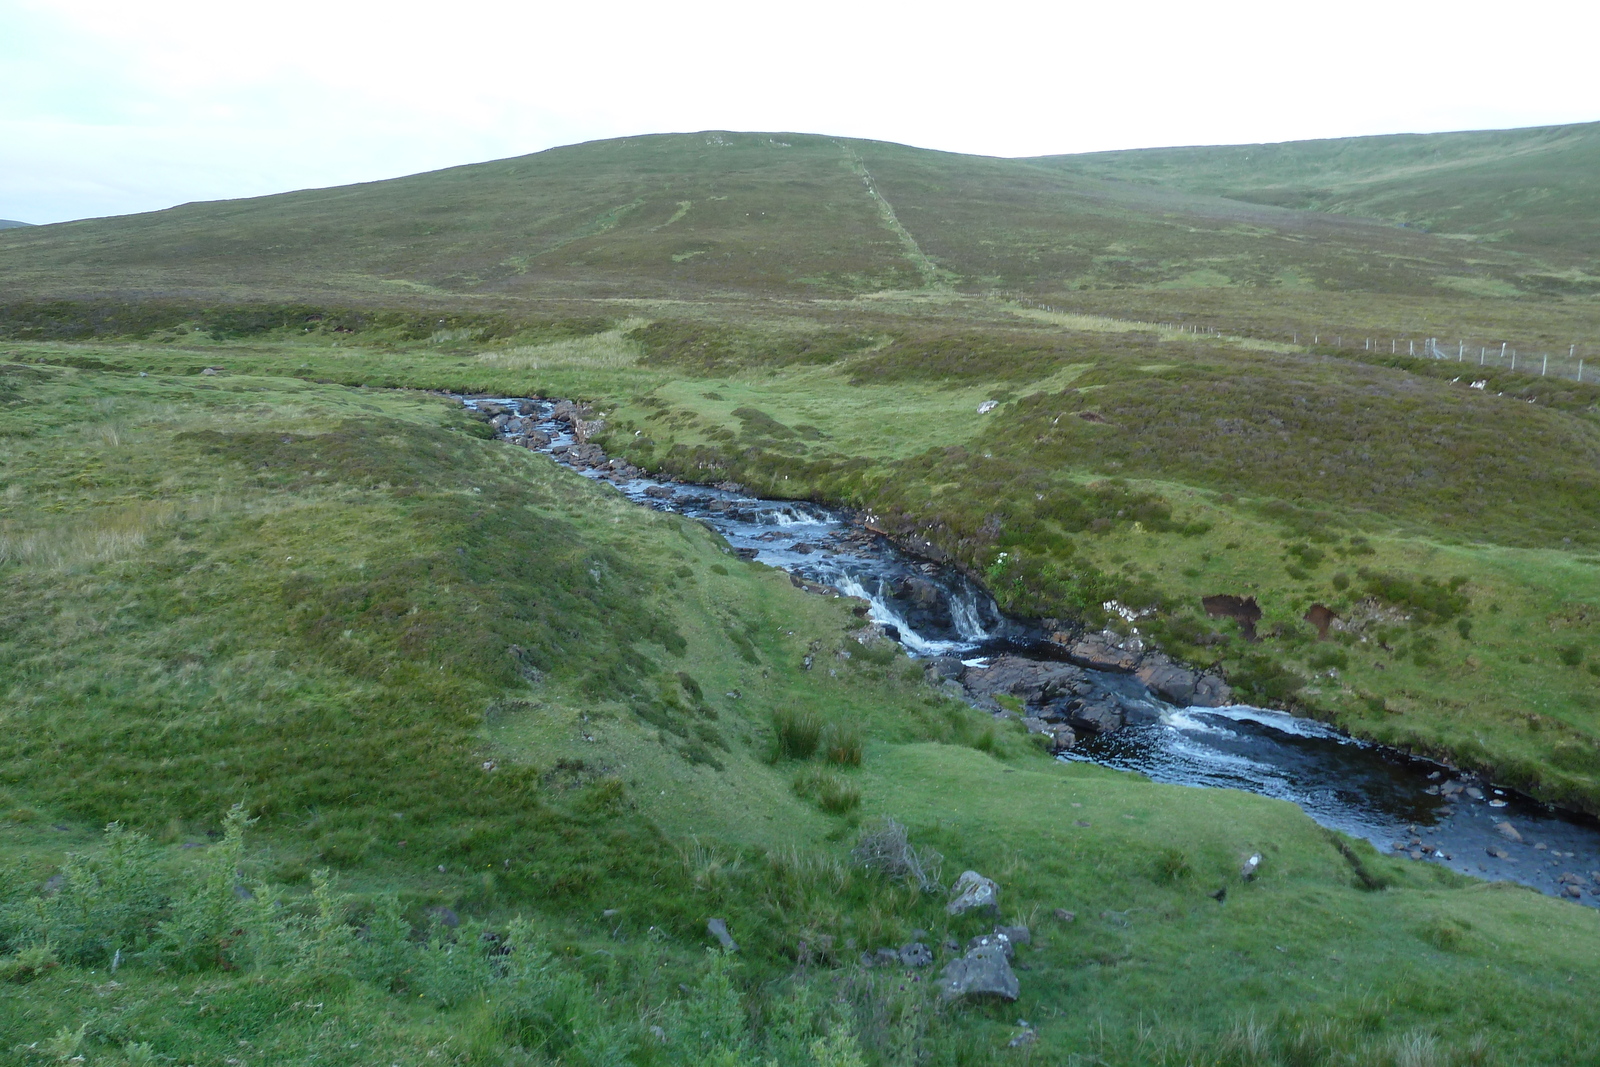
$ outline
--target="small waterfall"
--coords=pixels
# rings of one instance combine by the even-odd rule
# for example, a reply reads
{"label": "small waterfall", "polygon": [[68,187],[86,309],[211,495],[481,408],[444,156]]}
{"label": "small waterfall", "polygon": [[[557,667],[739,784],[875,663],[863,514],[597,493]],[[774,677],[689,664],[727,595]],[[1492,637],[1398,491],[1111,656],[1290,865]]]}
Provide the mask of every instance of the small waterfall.
{"label": "small waterfall", "polygon": [[951,617],[957,631],[963,639],[975,645],[988,640],[991,636],[990,632],[984,627],[980,616],[977,592],[970,586],[964,583],[959,589],[948,591],[948,605]]}
{"label": "small waterfall", "polygon": [[855,575],[842,575],[835,585],[843,594],[866,600],[869,604],[868,618],[875,624],[894,626],[899,633],[901,645],[921,656],[935,656],[967,650],[972,647],[968,642],[943,640],[928,638],[917,632],[910,623],[882,597],[882,583],[877,581],[875,591],[869,591]]}

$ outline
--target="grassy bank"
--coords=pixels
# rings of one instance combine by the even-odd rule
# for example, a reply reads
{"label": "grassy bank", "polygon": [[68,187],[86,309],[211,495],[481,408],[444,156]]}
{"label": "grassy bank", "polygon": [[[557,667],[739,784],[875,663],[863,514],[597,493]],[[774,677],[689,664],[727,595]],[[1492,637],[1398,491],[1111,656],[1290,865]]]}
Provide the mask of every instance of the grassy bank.
{"label": "grassy bank", "polygon": [[[1019,1017],[1036,1029],[1035,1062],[1092,1062],[1570,1062],[1583,1054],[1599,975],[1590,910],[1397,860],[1328,836],[1292,806],[1242,794],[1164,787],[1095,767],[1051,763],[1021,735],[941,696],[891,645],[862,646],[848,601],[806,596],[779,574],[735,559],[701,526],[639,508],[535,454],[498,445],[448,399],[380,384],[611,396],[666,457],[675,432],[759,434],[790,450],[830,448],[854,431],[864,487],[925,455],[826,403],[857,389],[894,388],[922,424],[936,425],[943,385],[858,386],[825,365],[702,376],[694,408],[680,369],[652,366],[630,327],[572,339],[351,345],[347,336],[6,347],[3,459],[3,840],[8,862],[0,1042],[22,1061],[412,1063],[981,1063],[1010,1056]],[[1002,884],[1002,918],[1029,922],[1037,940],[1019,953],[1022,1002],[1006,1008],[943,1009],[926,996],[926,973],[858,969],[862,950],[979,934],[993,919],[947,917],[942,902],[854,865],[849,845],[882,814],[909,823],[916,844],[943,853],[942,882],[975,867]],[[1200,491],[1129,480],[1127,500],[1163,493],[1177,521],[1268,543],[1283,521]],[[1102,533],[1071,536],[1101,574],[1142,535],[1197,547],[1212,532],[1135,531],[1124,517]],[[742,947],[731,972],[705,958],[709,917],[723,917]],[[110,854],[98,827],[116,819],[149,835],[148,847]],[[1415,542],[1362,534],[1374,548],[1366,566],[1396,567]],[[1496,566],[1547,568],[1564,550],[1502,548]],[[779,746],[799,718],[847,744]],[[236,803],[258,820],[232,851],[221,818]],[[509,971],[482,930],[528,948]],[[1239,861],[1262,853],[1261,874],[1241,882]]]}

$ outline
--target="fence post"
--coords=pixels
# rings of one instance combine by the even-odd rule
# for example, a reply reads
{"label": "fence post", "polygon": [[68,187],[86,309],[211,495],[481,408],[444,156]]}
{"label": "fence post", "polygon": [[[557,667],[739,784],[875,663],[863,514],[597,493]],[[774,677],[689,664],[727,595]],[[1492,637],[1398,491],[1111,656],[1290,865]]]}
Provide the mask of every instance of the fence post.
{"label": "fence post", "polygon": [[1458,362],[1464,361],[1464,340],[1460,340],[1458,343]]}
{"label": "fence post", "polygon": [[1577,380],[1581,383],[1583,379],[1583,370],[1584,362],[1581,358],[1579,361],[1578,376]]}
{"label": "fence post", "polygon": [[1547,372],[1548,360],[1548,355],[1544,354],[1541,370],[1541,376],[1545,376]]}
{"label": "fence post", "polygon": [[1483,366],[1486,356],[1486,348],[1480,346],[1480,366]]}
{"label": "fence post", "polygon": [[1395,339],[1391,339],[1391,355],[1396,354],[1396,345],[1397,343]]}

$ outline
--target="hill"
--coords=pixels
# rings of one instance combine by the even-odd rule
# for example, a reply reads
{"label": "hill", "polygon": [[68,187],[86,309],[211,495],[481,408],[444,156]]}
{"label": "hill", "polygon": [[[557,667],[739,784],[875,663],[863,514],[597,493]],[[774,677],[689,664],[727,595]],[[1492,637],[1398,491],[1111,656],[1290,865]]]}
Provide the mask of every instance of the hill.
{"label": "hill", "polygon": [[0,229],[9,229],[29,226],[30,224],[22,222],[10,220],[0,220]]}
{"label": "hill", "polygon": [[1505,247],[1569,250],[1590,258],[1600,254],[1600,122],[1539,128],[1418,135],[1392,135],[1248,145],[1157,149],[1043,157],[1033,161],[1070,174],[1188,191],[1259,204],[1385,219],[1427,231]]}
{"label": "hill", "polygon": [[969,291],[1236,287],[1432,296],[1456,295],[1464,285],[1556,294],[1582,290],[1589,275],[1582,243],[1470,244],[1347,214],[1254,203],[1170,185],[1116,181],[1051,162],[993,159],[812,135],[703,133],[601,141],[383,182],[176,208],[140,215],[29,228],[0,235],[0,277],[18,294],[103,292],[318,297],[355,300],[717,295],[832,296],[921,288]]}
{"label": "hill", "polygon": [[[1440,153],[1486,205],[1497,181],[1517,237],[1469,241],[1336,210],[1245,202],[1249,189],[1384,182],[1438,208],[1444,194],[1408,175],[1413,143],[1352,145],[1342,169],[1306,161],[1235,189],[1220,165],[991,159],[819,136],[711,133],[619,139],[385,182],[0,232],[0,1044],[25,1062],[610,1065],[1315,1064],[1573,1064],[1590,1055],[1600,974],[1593,910],[1421,860],[1432,807],[1406,807],[1416,841],[1371,845],[1322,828],[1293,804],[1232,790],[1172,787],[1043,751],[1010,705],[980,712],[862,620],[864,607],[745,560],[704,525],[652,510],[496,434],[444,392],[588,401],[587,442],[660,475],[845,506],[875,529],[984,583],[1005,608],[1062,632],[1107,627],[1226,677],[1237,692],[1593,814],[1600,806],[1600,389],[1593,375],[1600,321],[1587,245],[1551,233],[1493,154],[1558,152],[1559,136],[1515,130]],[[998,923],[1027,925],[1016,1003],[945,1002],[919,959],[955,960]],[[1508,822],[1478,864],[1545,871],[1566,897],[1592,903],[1600,878]],[[944,889],[968,868],[999,883],[995,912],[953,914]],[[1218,594],[1258,606],[1253,625],[1209,613]],[[1455,359],[1424,358],[1430,337],[1456,338]],[[1573,233],[1595,221],[1572,191]]]}

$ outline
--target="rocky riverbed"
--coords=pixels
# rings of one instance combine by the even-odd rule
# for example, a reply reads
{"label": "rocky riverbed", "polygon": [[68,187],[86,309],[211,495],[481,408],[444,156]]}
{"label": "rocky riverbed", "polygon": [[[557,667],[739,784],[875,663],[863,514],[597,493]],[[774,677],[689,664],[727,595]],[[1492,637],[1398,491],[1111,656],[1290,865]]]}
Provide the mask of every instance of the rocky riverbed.
{"label": "rocky riverbed", "polygon": [[865,518],[806,502],[763,500],[730,483],[707,486],[660,479],[606,452],[593,440],[604,428],[603,417],[584,404],[524,398],[459,397],[467,407],[490,419],[502,441],[543,453],[589,477],[608,482],[639,504],[701,520],[724,537],[735,554],[786,570],[796,586],[817,594],[860,598],[868,623],[859,636],[865,641],[892,639],[925,662],[929,683],[998,717],[1019,717],[1030,731],[1044,735],[1062,759],[1089,760],[1177,784],[1241,789],[1292,801],[1321,823],[1418,862],[1436,862],[1478,877],[1519,882],[1585,904],[1600,904],[1600,828],[1593,819],[1557,810],[1436,763],[1353,739],[1322,723],[1236,703],[1222,678],[1178,664],[1134,635],[1084,631],[1064,622],[1008,619],[983,588],[953,566],[918,558],[896,547]]}

